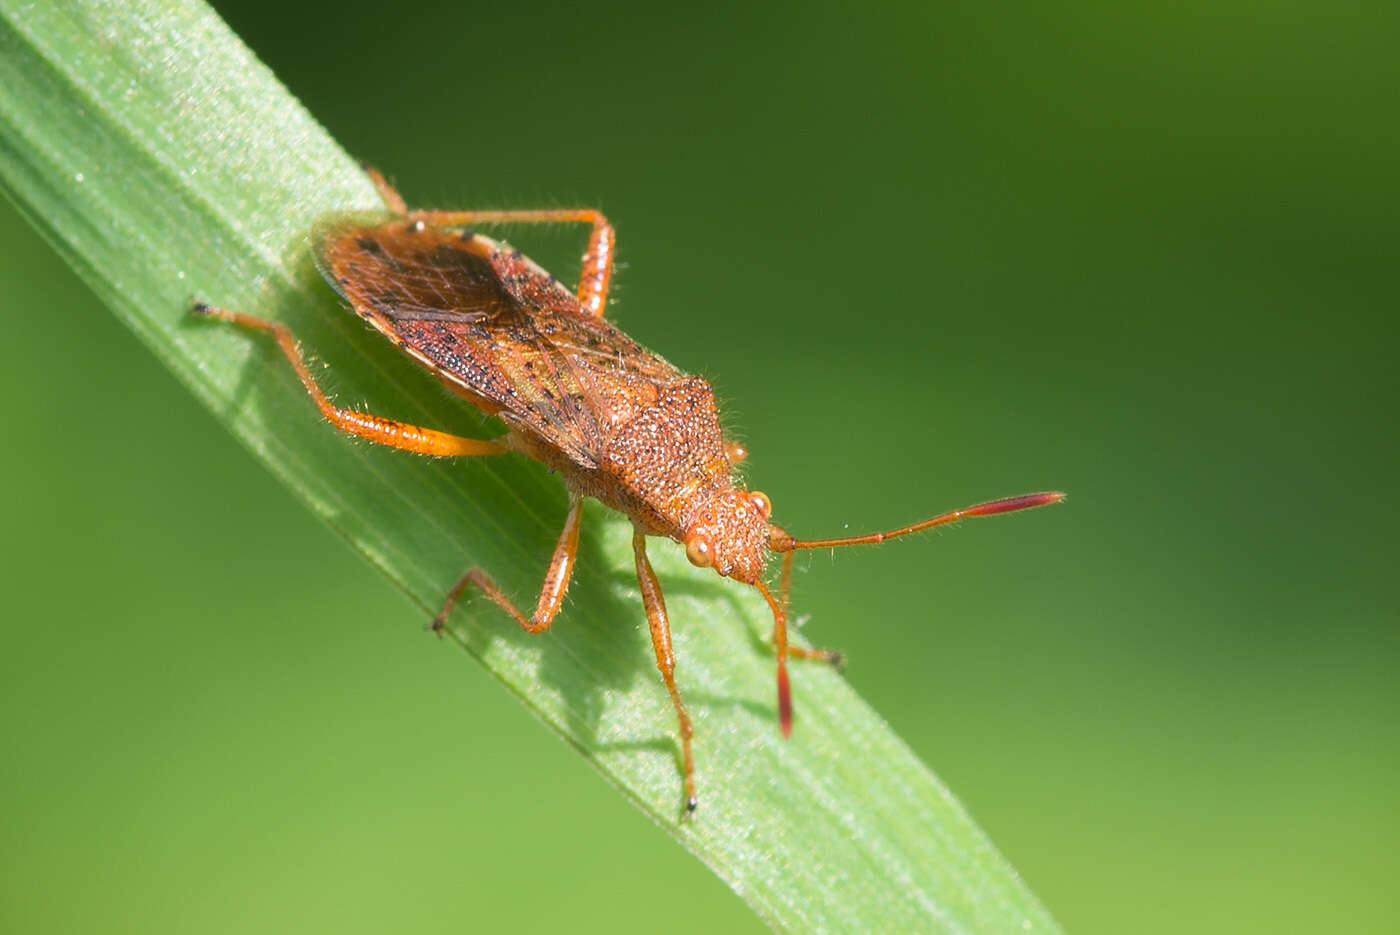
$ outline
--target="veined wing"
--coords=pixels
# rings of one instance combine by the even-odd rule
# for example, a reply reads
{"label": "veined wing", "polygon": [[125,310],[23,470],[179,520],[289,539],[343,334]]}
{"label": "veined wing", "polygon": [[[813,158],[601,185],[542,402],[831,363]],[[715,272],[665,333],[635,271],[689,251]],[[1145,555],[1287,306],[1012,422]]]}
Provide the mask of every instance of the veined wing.
{"label": "veined wing", "polygon": [[582,466],[594,467],[613,427],[656,396],[656,388],[681,376],[676,369],[601,319],[586,313],[567,289],[520,254],[482,236],[396,221],[376,226],[348,226],[333,230],[325,241],[321,259],[322,271],[359,314],[403,349],[457,387],[482,409],[534,434]]}

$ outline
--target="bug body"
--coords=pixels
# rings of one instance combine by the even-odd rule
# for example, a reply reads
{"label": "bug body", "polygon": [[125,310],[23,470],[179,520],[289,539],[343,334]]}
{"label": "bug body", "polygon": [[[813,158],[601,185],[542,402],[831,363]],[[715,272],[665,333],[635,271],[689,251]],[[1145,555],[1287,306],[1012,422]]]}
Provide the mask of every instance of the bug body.
{"label": "bug body", "polygon": [[752,499],[735,487],[730,454],[736,447],[724,440],[712,390],[704,379],[685,374],[583,306],[574,294],[523,255],[484,236],[405,220],[369,227],[354,226],[333,231],[324,243],[322,263],[328,278],[363,318],[435,373],[452,389],[510,427],[507,444],[558,471],[569,488],[630,516],[648,535],[666,536],[681,542],[700,534],[712,545],[715,571],[751,582],[761,573],[768,528]]}
{"label": "bug body", "polygon": [[[733,469],[746,456],[743,447],[724,437],[711,386],[645,349],[603,318],[615,239],[612,227],[600,213],[587,209],[550,211],[408,212],[397,193],[372,171],[393,217],[378,224],[348,223],[329,229],[318,258],[325,276],[360,316],[472,404],[506,422],[507,435],[493,440],[468,439],[333,405],[317,386],[290,331],[278,323],[200,304],[195,312],[272,333],[322,413],[337,427],[373,441],[424,454],[464,457],[521,452],[557,471],[571,493],[569,510],[532,615],[524,615],[481,569],[469,569],[451,588],[433,626],[440,631],[461,592],[473,585],[531,633],[548,629],[559,611],[575,562],[583,498],[593,497],[632,519],[634,557],[658,666],[680,722],[686,807],[696,808],[691,724],[676,683],[669,622],[660,585],[646,556],[646,537],[663,536],[684,544],[689,561],[760,589],[773,613],[780,725],[786,736],[793,722],[786,662],[790,655],[836,662],[837,653],[788,647],[786,630],[791,558],[796,549],[874,543],[970,516],[987,515],[1057,502],[1063,495],[1048,492],[1004,499],[937,516],[889,532],[821,540],[797,540],[772,523],[769,497],[742,487]],[[472,230],[470,225],[501,221],[572,221],[592,224],[580,284],[573,293],[522,254]],[[781,584],[776,597],[762,578],[774,554],[783,553]]]}

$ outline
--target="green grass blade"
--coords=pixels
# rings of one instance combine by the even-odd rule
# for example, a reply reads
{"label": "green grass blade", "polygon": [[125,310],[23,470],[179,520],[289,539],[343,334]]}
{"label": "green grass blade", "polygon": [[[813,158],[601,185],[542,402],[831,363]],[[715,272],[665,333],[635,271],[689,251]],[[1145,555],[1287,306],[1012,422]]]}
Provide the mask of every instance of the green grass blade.
{"label": "green grass blade", "polygon": [[[342,309],[313,269],[308,231],[327,213],[378,209],[376,193],[354,163],[206,6],[189,1],[0,0],[0,178],[7,192],[108,304],[259,458],[416,604],[403,620],[408,635],[424,622],[462,567],[480,563],[523,603],[537,586],[564,512],[565,493],[541,468],[516,457],[457,463],[415,457],[347,439],[322,422],[269,343],[185,315],[192,296],[284,320],[322,362],[328,387],[343,401],[368,400],[381,413],[484,438],[492,428]],[[453,619],[462,644],[641,809],[728,882],[770,925],[789,930],[1003,932],[1056,931],[1053,920],[937,779],[834,672],[799,665],[793,674],[799,720],[791,742],[778,737],[771,660],[758,644],[770,621],[757,593],[688,566],[679,548],[660,542],[652,550],[677,628],[678,679],[695,717],[702,808],[694,822],[680,823],[672,709],[655,671],[632,567],[627,521],[590,505],[575,583],[560,623],[547,636],[527,637],[484,600],[473,602]]]}

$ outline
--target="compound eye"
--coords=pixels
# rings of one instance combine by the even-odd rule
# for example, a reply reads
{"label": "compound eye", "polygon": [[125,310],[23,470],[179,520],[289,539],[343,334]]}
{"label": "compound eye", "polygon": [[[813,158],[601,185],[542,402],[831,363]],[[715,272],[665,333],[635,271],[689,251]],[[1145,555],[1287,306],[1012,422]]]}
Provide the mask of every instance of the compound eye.
{"label": "compound eye", "polygon": [[749,494],[751,502],[755,508],[765,520],[771,515],[772,507],[769,497],[761,491],[754,491]]}
{"label": "compound eye", "polygon": [[686,552],[688,560],[697,567],[708,567],[712,564],[713,558],[712,548],[708,539],[701,535],[694,535],[686,540]]}

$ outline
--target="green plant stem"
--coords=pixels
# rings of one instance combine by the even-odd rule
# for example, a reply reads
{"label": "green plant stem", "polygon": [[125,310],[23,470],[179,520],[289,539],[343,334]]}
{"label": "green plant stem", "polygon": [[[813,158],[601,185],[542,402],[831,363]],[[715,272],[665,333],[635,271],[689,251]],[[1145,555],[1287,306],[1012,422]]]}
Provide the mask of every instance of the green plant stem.
{"label": "green plant stem", "polygon": [[[231,329],[191,321],[186,313],[193,296],[287,321],[307,348],[333,367],[335,392],[341,399],[373,399],[376,412],[481,438],[491,430],[479,416],[441,394],[434,381],[339,307],[312,267],[310,231],[329,214],[378,210],[376,193],[361,171],[207,7],[195,2],[0,1],[0,177],[8,194],[101,297],[253,453],[413,601],[418,610],[404,613],[405,634],[416,632],[464,566],[481,564],[513,595],[533,594],[564,514],[565,493],[539,466],[511,456],[460,463],[408,456],[344,438],[323,424],[274,348]],[[758,645],[770,621],[760,596],[688,565],[679,549],[664,544],[651,550],[675,621],[679,684],[695,715],[702,807],[695,821],[680,822],[673,713],[651,660],[629,546],[630,525],[593,504],[587,510],[575,584],[561,621],[547,636],[528,637],[483,600],[454,615],[452,635],[628,798],[724,879],[773,927],[798,931],[1055,932],[1055,923],[940,782],[834,672],[816,665],[794,669],[798,722],[792,740],[782,741],[775,722],[772,657]],[[56,310],[54,328],[78,330]]]}

